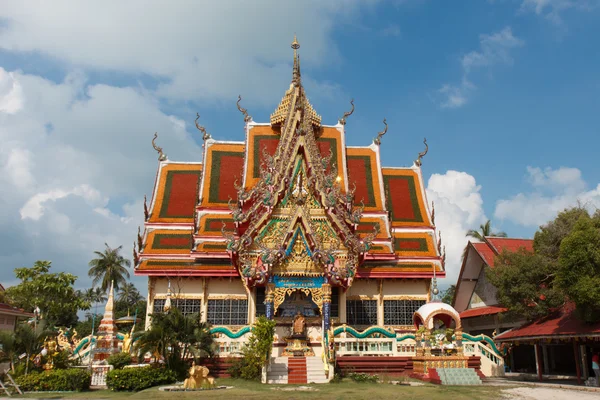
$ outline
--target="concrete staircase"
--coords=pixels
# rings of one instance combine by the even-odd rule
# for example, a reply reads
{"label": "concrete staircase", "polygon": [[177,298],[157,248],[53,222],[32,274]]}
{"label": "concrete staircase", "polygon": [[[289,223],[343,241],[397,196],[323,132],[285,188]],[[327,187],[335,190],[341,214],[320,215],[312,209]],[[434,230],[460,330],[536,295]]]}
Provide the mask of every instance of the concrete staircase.
{"label": "concrete staircase", "polygon": [[307,384],[307,368],[306,357],[288,357],[288,384]]}
{"label": "concrete staircase", "polygon": [[471,368],[435,368],[438,375],[442,385],[479,385],[483,383],[475,370]]}
{"label": "concrete staircase", "polygon": [[320,357],[277,357],[272,359],[271,364],[267,373],[267,384],[296,384],[319,383],[327,383],[328,381],[323,368],[323,364]]}
{"label": "concrete staircase", "polygon": [[288,357],[276,357],[271,360],[271,363],[267,372],[267,384],[288,384]]}
{"label": "concrete staircase", "polygon": [[325,373],[324,369],[324,365],[321,357],[312,356],[314,357],[306,357],[307,377],[307,383],[328,383],[329,381]]}

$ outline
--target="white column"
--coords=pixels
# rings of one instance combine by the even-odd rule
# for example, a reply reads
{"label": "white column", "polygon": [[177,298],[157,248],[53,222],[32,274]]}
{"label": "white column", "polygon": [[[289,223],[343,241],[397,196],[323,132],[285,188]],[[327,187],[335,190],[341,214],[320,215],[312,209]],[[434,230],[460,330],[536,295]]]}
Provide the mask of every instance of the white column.
{"label": "white column", "polygon": [[547,345],[542,345],[543,362],[544,366],[544,374],[549,375],[550,373],[550,366],[548,360],[548,349]]}
{"label": "white column", "polygon": [[201,322],[207,322],[208,302],[208,292],[209,278],[204,277],[203,280],[202,285],[202,292],[201,313]]}
{"label": "white column", "polygon": [[385,325],[384,324],[384,316],[383,295],[383,280],[379,278],[378,283],[378,289],[379,287],[378,296],[378,313],[377,324],[381,326]]}
{"label": "white column", "polygon": [[149,315],[153,312],[154,292],[155,282],[154,284],[156,278],[148,276],[148,288],[147,305],[145,325],[145,330],[146,330],[150,329],[151,323],[151,318]]}
{"label": "white column", "polygon": [[247,289],[248,303],[248,324],[252,324],[255,322],[256,310],[256,288],[252,288],[254,289]]}
{"label": "white column", "polygon": [[339,300],[339,319],[341,324],[345,324],[346,322],[346,296],[347,298],[346,291],[344,291],[342,287],[338,288]]}

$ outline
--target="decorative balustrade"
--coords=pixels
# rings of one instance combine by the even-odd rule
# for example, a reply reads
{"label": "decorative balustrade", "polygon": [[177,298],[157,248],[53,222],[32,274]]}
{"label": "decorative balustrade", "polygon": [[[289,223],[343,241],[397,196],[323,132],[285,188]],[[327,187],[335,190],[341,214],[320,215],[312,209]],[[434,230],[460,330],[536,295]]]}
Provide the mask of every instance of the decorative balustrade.
{"label": "decorative balustrade", "polygon": [[336,338],[335,341],[336,353],[341,356],[342,355],[390,355],[395,354],[394,350],[395,344],[395,339],[385,338],[369,338],[361,339],[352,337],[350,338]]}

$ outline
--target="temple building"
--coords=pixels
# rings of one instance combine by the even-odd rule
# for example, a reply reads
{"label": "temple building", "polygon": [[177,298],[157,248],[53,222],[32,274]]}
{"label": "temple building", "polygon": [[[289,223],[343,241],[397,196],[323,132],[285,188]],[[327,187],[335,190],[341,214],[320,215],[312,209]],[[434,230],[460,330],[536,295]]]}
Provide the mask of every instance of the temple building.
{"label": "temple building", "polygon": [[[145,208],[145,227],[134,246],[135,274],[148,276],[148,314],[163,311],[166,302],[187,314],[199,313],[202,320],[210,323],[218,337],[223,355],[232,354],[243,339],[243,330],[261,314],[277,321],[274,357],[284,354],[293,320],[300,314],[306,326],[307,343],[319,360],[325,346],[326,331],[343,325],[345,333],[377,326],[394,335],[415,332],[414,313],[428,301],[432,278],[445,276],[445,256],[434,221],[434,208],[427,201],[421,169],[423,151],[410,167],[385,167],[381,165],[380,149],[388,124],[365,146],[347,146],[345,132],[347,121],[355,107],[332,125],[322,125],[321,117],[312,106],[302,83],[298,43],[294,38],[292,80],[268,122],[255,122],[237,100],[245,127],[245,136],[239,141],[220,141],[212,137],[196,118],[196,127],[202,132],[204,144],[198,162],[170,161],[153,139],[153,144],[160,156],[153,195]],[[393,342],[388,349],[396,354],[399,348]]]}

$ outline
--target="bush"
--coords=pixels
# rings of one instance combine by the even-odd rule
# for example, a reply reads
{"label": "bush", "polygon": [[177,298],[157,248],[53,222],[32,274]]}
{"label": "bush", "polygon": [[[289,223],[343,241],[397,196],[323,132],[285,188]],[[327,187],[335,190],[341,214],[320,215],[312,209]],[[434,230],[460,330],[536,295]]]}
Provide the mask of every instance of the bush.
{"label": "bush", "polygon": [[275,331],[275,321],[270,320],[261,315],[257,320],[252,330],[252,333],[246,344],[242,349],[243,357],[235,361],[233,365],[228,370],[232,377],[260,381],[262,372],[262,367],[268,362],[272,348],[273,342],[273,338]]}
{"label": "bush", "polygon": [[106,381],[108,388],[114,391],[140,391],[154,386],[168,384],[176,382],[177,378],[175,371],[164,368],[156,368],[149,366],[150,367],[130,368],[119,370],[113,370],[108,373]]}
{"label": "bush", "polygon": [[40,372],[34,372],[27,375],[20,376],[16,378],[16,382],[23,391],[88,391],[91,383],[91,374],[88,370],[82,369],[55,369],[50,371]]}
{"label": "bush", "polygon": [[110,356],[107,360],[108,364],[113,366],[115,370],[116,369],[122,369],[127,365],[131,364],[132,360],[132,357],[127,353],[122,352],[120,353],[116,353]]}
{"label": "bush", "polygon": [[380,378],[376,375],[371,375],[364,373],[352,373],[348,374],[348,376],[352,381],[359,383],[377,383],[379,379]]}

